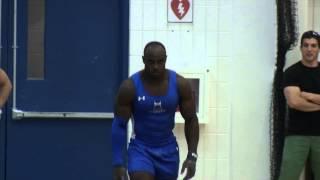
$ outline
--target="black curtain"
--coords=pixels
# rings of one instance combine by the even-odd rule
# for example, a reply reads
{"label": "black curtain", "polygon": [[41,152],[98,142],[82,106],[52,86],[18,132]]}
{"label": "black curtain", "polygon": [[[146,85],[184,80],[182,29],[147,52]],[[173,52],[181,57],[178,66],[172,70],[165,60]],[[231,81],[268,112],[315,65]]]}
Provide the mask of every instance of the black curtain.
{"label": "black curtain", "polygon": [[276,64],[276,68],[274,76],[272,95],[271,116],[271,132],[270,130],[271,138],[271,180],[277,180],[279,175],[281,163],[282,153],[284,143],[285,131],[286,104],[285,98],[283,92],[283,87],[282,83],[283,77],[283,72],[285,64],[285,58],[287,51],[296,45],[297,39],[297,30],[296,21],[297,13],[296,5],[297,5],[295,0],[276,0],[277,10],[277,45]]}

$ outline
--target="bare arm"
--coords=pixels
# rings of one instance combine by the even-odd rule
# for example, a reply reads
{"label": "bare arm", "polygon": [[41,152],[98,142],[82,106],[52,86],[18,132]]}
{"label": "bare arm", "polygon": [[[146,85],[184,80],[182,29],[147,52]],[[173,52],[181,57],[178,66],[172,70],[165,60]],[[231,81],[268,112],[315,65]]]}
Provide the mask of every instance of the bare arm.
{"label": "bare arm", "polygon": [[121,85],[118,92],[117,96],[116,96],[114,112],[115,116],[112,125],[112,145],[113,163],[112,161],[113,167],[113,180],[127,179],[127,176],[123,154],[126,148],[127,128],[127,124],[132,112],[132,104],[134,97],[135,92],[134,91],[134,86],[131,80],[125,80]]}
{"label": "bare arm", "polygon": [[8,77],[6,73],[1,69],[0,70],[0,108],[2,108],[6,102],[11,92],[12,86],[11,82]]}
{"label": "bare arm", "polygon": [[192,94],[192,90],[190,85],[188,81],[184,78],[178,75],[177,78],[178,83],[178,87],[180,98],[179,106],[181,114],[185,120],[185,125],[184,127],[185,135],[188,147],[188,154],[186,159],[183,163],[181,170],[182,174],[187,168],[187,172],[184,178],[184,179],[188,179],[192,178],[195,174],[196,168],[197,153],[197,149],[199,138],[199,126],[198,119],[196,114],[194,98]]}
{"label": "bare arm", "polygon": [[316,104],[320,104],[320,94],[305,92],[301,92],[301,97],[302,97],[308,101],[312,102]]}
{"label": "bare arm", "polygon": [[188,81],[184,78],[180,76],[178,76],[179,91],[180,95],[180,99],[179,106],[182,117],[185,119],[185,133],[186,139],[188,146],[188,151],[191,152],[197,153],[197,149],[199,138],[199,128],[198,119],[196,114],[194,98],[193,99],[192,91],[191,87]]}
{"label": "bare arm", "polygon": [[317,104],[313,102],[309,101],[302,96],[300,88],[296,86],[289,86],[285,88],[284,89],[284,94],[286,98],[288,106],[291,108],[301,111],[307,112],[320,111],[320,105]]}
{"label": "bare arm", "polygon": [[135,91],[133,83],[130,79],[124,80],[120,87],[118,93],[116,97],[115,104],[115,115],[118,116],[119,116],[127,120],[129,120],[130,117],[132,112],[132,103],[134,99]]}

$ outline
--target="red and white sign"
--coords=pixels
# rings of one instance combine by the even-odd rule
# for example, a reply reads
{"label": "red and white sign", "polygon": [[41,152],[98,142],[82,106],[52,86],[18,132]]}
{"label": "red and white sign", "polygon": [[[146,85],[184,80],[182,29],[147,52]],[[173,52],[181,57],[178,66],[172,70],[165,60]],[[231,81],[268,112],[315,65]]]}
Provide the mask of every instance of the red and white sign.
{"label": "red and white sign", "polygon": [[193,14],[193,5],[192,0],[168,0],[168,22],[192,22]]}

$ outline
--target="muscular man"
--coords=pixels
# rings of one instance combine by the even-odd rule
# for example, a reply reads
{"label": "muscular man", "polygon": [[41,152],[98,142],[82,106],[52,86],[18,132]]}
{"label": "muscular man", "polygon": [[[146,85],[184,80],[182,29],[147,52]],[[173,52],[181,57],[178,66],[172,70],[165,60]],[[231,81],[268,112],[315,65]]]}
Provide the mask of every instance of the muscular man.
{"label": "muscular man", "polygon": [[123,153],[126,148],[127,126],[127,122],[131,118],[133,126],[133,133],[129,145],[127,153],[128,163],[128,172],[131,180],[151,180],[155,179],[162,180],[174,180],[178,178],[179,160],[179,149],[174,135],[172,131],[175,124],[174,119],[176,111],[178,107],[185,121],[185,135],[188,146],[188,154],[182,166],[181,172],[187,171],[185,179],[193,178],[196,169],[197,151],[199,136],[199,128],[198,119],[196,115],[194,98],[192,96],[192,90],[187,80],[173,71],[165,68],[167,55],[164,45],[159,42],[154,41],[149,43],[145,46],[143,59],[144,69],[136,73],[122,83],[117,95],[115,105],[115,117],[113,121],[112,128],[113,172],[115,180],[119,180],[127,178],[124,158]]}
{"label": "muscular man", "polygon": [[302,36],[300,44],[300,48],[302,56],[302,60],[294,64],[285,71],[284,78],[284,92],[289,108],[289,119],[283,154],[280,176],[279,180],[298,180],[307,158],[310,154],[312,168],[315,176],[315,180],[320,180],[320,69],[319,62],[317,61],[320,50],[319,48],[320,42],[320,36],[317,32],[311,31],[307,31]]}

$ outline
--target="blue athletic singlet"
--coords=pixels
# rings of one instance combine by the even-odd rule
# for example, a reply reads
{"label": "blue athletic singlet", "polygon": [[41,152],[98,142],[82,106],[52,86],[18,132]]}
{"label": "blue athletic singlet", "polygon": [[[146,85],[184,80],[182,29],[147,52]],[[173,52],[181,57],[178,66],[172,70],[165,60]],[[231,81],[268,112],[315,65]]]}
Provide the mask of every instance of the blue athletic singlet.
{"label": "blue athletic singlet", "polygon": [[141,80],[141,73],[139,72],[135,74],[131,77],[134,83],[136,95],[133,106],[133,115],[132,119],[133,125],[133,134],[132,138],[140,140],[147,144],[153,144],[160,145],[165,144],[173,140],[174,136],[172,131],[174,127],[174,119],[178,104],[178,91],[176,81],[176,74],[174,71],[168,70],[169,74],[169,81],[167,90],[166,95],[162,96],[151,96],[144,88],[143,84]]}
{"label": "blue athletic singlet", "polygon": [[135,87],[136,96],[133,105],[133,115],[132,117],[133,131],[128,150],[128,169],[129,173],[140,171],[147,172],[155,176],[155,179],[176,179],[178,175],[179,163],[179,151],[175,136],[172,131],[175,123],[174,120],[175,114],[179,101],[178,90],[176,80],[176,74],[174,71],[168,70],[169,76],[168,88],[166,94],[162,96],[152,96],[146,91],[141,80],[141,72],[138,72],[131,76],[133,82]]}

